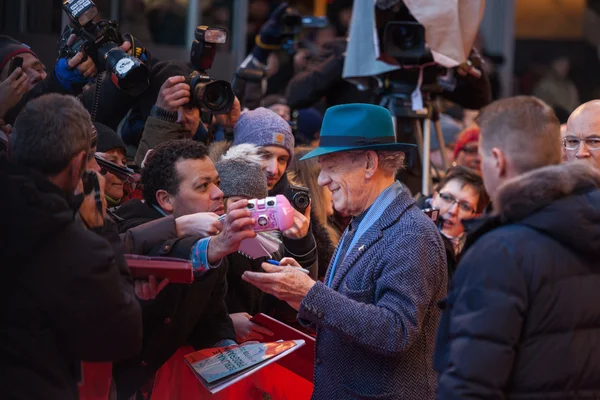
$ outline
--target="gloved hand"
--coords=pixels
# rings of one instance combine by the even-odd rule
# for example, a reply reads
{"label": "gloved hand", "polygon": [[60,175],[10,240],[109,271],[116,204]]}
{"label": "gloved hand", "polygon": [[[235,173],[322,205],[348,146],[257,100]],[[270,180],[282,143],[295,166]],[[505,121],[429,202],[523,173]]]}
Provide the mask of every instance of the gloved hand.
{"label": "gloved hand", "polygon": [[76,68],[69,66],[69,61],[65,58],[60,58],[57,63],[54,71],[56,77],[63,87],[73,93],[80,91],[88,82],[91,78],[85,76]]}
{"label": "gloved hand", "polygon": [[277,7],[271,14],[266,23],[262,26],[260,31],[256,38],[256,45],[253,50],[252,54],[256,60],[264,64],[266,63],[268,56],[272,50],[276,50],[281,48],[281,18],[288,6],[288,2],[284,2]]}

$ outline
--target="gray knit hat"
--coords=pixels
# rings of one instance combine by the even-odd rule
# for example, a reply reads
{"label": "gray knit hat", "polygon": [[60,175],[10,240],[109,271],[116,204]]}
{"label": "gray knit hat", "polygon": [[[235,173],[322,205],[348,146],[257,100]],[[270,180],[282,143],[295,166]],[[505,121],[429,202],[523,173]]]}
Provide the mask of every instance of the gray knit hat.
{"label": "gray knit hat", "polygon": [[256,198],[261,199],[268,196],[268,187],[266,177],[262,169],[261,160],[256,146],[249,144],[243,144],[231,147],[228,151],[215,165],[221,181],[220,187],[225,197],[240,196],[250,199]]}
{"label": "gray knit hat", "polygon": [[273,111],[261,107],[254,110],[242,113],[234,129],[234,138],[233,145],[248,143],[258,146],[278,146],[287,150],[290,155],[289,163],[293,157],[295,142],[290,125],[286,121]]}

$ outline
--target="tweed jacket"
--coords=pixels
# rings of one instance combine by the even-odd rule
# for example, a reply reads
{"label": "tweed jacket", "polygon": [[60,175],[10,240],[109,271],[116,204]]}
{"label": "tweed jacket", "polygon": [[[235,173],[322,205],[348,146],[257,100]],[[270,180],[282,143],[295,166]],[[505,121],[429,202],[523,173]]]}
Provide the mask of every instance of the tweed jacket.
{"label": "tweed jacket", "polygon": [[337,267],[330,288],[320,282],[316,283],[300,304],[298,320],[317,329],[313,399],[406,399],[425,400],[435,398],[437,376],[432,368],[435,337],[440,315],[438,304],[446,295],[447,281],[446,257],[443,242],[434,224],[415,204],[408,191],[402,190],[375,222],[360,238]]}

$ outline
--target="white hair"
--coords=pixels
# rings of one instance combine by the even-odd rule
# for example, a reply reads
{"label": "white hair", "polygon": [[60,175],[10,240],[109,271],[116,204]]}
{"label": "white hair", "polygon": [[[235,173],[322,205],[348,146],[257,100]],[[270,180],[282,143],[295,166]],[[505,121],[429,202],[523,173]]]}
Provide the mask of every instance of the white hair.
{"label": "white hair", "polygon": [[252,144],[240,144],[230,147],[229,149],[220,159],[220,161],[233,160],[241,160],[254,163],[261,164],[262,162],[262,157],[260,154],[258,147]]}

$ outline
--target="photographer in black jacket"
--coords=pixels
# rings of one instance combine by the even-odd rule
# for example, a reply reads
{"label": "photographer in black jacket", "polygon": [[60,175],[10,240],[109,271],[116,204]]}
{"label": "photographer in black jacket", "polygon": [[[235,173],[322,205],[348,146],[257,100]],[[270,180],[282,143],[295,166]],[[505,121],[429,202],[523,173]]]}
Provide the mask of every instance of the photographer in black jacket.
{"label": "photographer in black jacket", "polygon": [[140,307],[134,295],[133,283],[123,257],[118,248],[97,234],[103,229],[103,205],[95,200],[102,197],[102,178],[94,174],[100,184],[87,196],[74,196],[95,146],[91,121],[88,113],[74,97],[52,94],[29,102],[17,119],[11,141],[11,160],[0,159],[0,185],[3,191],[0,202],[3,213],[1,229],[3,280],[0,339],[0,393],[7,398],[33,398],[78,399],[77,383],[81,378],[80,361],[116,361],[136,355],[141,347],[141,324]]}

